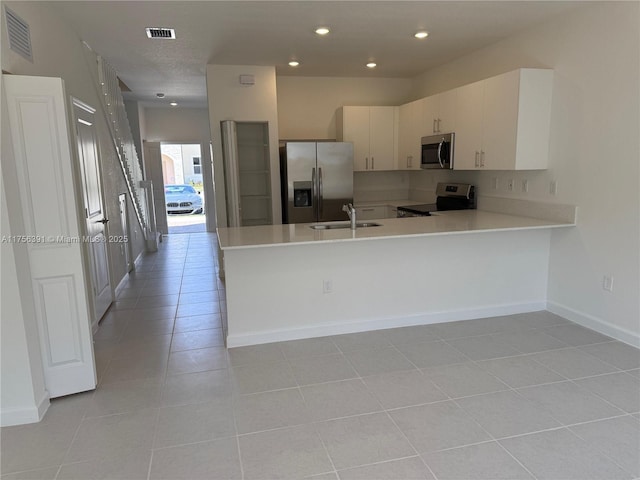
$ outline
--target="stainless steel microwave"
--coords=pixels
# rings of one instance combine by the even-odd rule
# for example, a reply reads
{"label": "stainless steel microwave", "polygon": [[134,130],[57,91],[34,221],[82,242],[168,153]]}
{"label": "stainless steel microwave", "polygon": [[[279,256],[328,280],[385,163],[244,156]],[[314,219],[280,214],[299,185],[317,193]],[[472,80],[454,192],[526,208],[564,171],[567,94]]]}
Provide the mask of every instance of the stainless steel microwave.
{"label": "stainless steel microwave", "polygon": [[440,134],[432,136],[422,137],[421,142],[421,161],[420,165],[422,169],[453,169],[454,147],[455,133],[448,133],[446,134]]}

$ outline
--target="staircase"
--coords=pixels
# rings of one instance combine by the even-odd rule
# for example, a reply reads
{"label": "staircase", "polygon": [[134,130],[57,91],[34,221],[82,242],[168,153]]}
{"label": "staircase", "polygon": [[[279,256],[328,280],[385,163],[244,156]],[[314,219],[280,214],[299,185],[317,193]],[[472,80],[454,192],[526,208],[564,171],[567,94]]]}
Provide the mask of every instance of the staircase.
{"label": "staircase", "polygon": [[95,54],[89,46],[83,42],[87,59],[91,66],[90,70],[94,78],[110,134],[125,180],[135,215],[141,228],[149,250],[157,249],[157,239],[151,181],[145,180],[143,165],[134,144],[133,137],[125,108],[124,101],[115,69],[110,65],[99,55]]}

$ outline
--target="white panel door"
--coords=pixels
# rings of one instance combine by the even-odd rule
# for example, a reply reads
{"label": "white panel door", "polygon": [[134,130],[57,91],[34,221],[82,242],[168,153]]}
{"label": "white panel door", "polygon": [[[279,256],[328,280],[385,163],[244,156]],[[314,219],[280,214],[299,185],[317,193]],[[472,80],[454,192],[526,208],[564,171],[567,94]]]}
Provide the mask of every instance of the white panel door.
{"label": "white panel door", "polygon": [[91,318],[87,288],[89,283],[83,258],[80,218],[76,199],[81,197],[76,190],[63,79],[55,78],[5,75],[3,79],[20,193],[29,262],[28,266],[35,294],[35,310],[43,361],[46,388],[52,398],[93,389],[97,386],[91,329]]}
{"label": "white panel door", "polygon": [[95,122],[95,109],[74,98],[72,102],[76,134],[77,148],[83,196],[87,238],[85,242],[88,251],[91,283],[94,305],[94,321],[98,322],[106,312],[112,301],[112,291],[110,281],[106,230],[108,219],[103,205],[101,177],[97,133]]}

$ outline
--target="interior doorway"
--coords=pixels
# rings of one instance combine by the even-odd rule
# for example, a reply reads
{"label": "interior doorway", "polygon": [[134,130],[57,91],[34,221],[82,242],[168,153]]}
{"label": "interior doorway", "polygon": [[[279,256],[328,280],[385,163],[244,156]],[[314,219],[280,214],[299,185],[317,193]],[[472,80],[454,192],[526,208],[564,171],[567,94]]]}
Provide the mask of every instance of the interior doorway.
{"label": "interior doorway", "polygon": [[187,144],[161,143],[161,149],[162,169],[165,198],[165,212],[169,234],[206,232],[206,219],[207,209],[205,203],[203,176],[203,158],[200,144],[192,143]]}

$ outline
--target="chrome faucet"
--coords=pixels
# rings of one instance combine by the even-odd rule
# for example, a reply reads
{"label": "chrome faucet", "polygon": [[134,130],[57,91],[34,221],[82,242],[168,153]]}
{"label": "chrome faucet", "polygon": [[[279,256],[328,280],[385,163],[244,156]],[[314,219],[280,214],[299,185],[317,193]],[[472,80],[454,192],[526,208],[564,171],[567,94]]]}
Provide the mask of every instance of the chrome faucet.
{"label": "chrome faucet", "polygon": [[352,230],[356,230],[357,223],[356,222],[356,211],[354,207],[351,203],[350,203],[343,205],[342,210],[346,212],[347,212],[348,215],[350,220]]}

